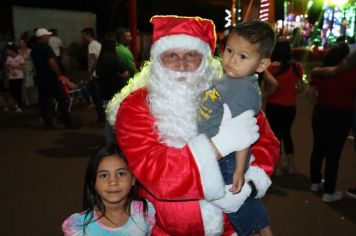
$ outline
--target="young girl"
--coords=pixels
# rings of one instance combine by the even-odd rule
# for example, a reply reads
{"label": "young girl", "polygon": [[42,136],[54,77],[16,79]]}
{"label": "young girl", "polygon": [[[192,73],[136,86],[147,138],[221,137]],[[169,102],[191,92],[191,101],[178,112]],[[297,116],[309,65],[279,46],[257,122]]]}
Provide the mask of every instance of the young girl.
{"label": "young girl", "polygon": [[84,212],[74,214],[65,220],[62,227],[65,236],[75,236],[84,235],[88,236],[107,235],[133,235],[137,236],[144,235],[150,235],[155,222],[155,211],[153,206],[150,202],[137,198],[137,182],[135,178],[129,170],[127,162],[121,151],[117,149],[117,146],[111,144],[105,146],[98,151],[88,163],[85,180],[84,195]]}
{"label": "young girl", "polygon": [[21,113],[22,111],[22,85],[24,77],[24,66],[25,62],[23,56],[19,54],[17,48],[15,44],[9,44],[7,47],[7,56],[8,54],[6,61],[7,77],[9,80],[9,87],[11,96],[15,99],[16,103],[15,107],[16,111],[17,112]]}

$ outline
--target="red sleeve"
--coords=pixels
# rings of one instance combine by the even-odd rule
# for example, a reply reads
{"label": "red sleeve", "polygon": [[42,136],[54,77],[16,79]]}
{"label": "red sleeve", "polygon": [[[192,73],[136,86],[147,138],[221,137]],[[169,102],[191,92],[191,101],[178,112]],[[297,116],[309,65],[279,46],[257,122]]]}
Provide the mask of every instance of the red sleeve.
{"label": "red sleeve", "polygon": [[260,113],[257,117],[259,127],[260,137],[258,141],[253,145],[251,151],[255,158],[252,165],[260,168],[264,170],[267,175],[271,176],[278,161],[280,156],[280,144],[278,140],[275,136],[271,128],[270,127],[266,117],[264,113],[260,111]]}
{"label": "red sleeve", "polygon": [[140,90],[129,96],[121,103],[117,116],[115,127],[117,139],[120,146],[129,162],[129,167],[138,180],[139,180],[146,190],[158,199],[163,200],[179,200],[200,199],[204,198],[203,190],[199,172],[197,165],[189,148],[187,145],[182,148],[169,147],[159,142],[157,135],[154,131],[154,120],[150,113],[146,104],[146,100],[147,90]]}
{"label": "red sleeve", "polygon": [[268,71],[273,75],[275,75],[279,70],[279,66],[271,65],[268,67]]}

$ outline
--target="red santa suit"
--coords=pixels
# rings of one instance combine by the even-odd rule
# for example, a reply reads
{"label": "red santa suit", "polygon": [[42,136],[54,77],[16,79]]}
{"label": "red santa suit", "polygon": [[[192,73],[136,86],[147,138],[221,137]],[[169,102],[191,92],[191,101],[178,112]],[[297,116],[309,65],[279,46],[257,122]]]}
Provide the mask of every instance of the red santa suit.
{"label": "red santa suit", "polygon": [[[212,150],[208,152],[211,146],[199,147],[200,140],[180,148],[169,147],[159,142],[157,134],[154,129],[154,120],[147,105],[147,92],[145,88],[134,92],[121,103],[115,127],[117,139],[129,162],[129,167],[142,185],[141,192],[142,197],[146,198],[155,205],[157,223],[153,231],[153,235],[208,235],[204,230],[204,223],[202,214],[200,200],[202,199],[211,200],[221,196],[221,183],[216,176],[220,175],[219,167],[210,162],[217,162]],[[260,127],[260,138],[257,143],[252,146],[252,153],[256,157],[250,168],[254,166],[263,169],[268,175],[272,174],[273,169],[279,149],[279,144],[274,137],[264,115],[260,114],[257,119]],[[212,166],[208,169],[199,169],[197,162]],[[198,156],[205,152],[206,156]]]}
{"label": "red santa suit", "polygon": [[[233,229],[220,209],[213,205],[210,201],[223,198],[225,194],[225,188],[215,154],[211,144],[205,135],[199,135],[191,140],[184,146],[180,148],[169,146],[160,141],[155,124],[155,120],[148,104],[148,92],[145,86],[130,83],[127,90],[125,88],[115,99],[120,101],[111,102],[108,107],[109,119],[114,122],[117,140],[128,161],[130,169],[142,185],[140,192],[141,196],[152,202],[156,211],[156,224],[151,235],[222,235],[230,235],[234,233]],[[279,156],[279,143],[271,130],[263,113],[257,117],[259,128],[260,138],[252,147],[251,151],[255,158],[248,169],[249,175],[244,177],[246,183],[250,178],[255,182],[263,182],[256,185],[261,197],[269,186],[270,182],[268,175],[271,175]],[[134,92],[127,92],[131,88]]]}

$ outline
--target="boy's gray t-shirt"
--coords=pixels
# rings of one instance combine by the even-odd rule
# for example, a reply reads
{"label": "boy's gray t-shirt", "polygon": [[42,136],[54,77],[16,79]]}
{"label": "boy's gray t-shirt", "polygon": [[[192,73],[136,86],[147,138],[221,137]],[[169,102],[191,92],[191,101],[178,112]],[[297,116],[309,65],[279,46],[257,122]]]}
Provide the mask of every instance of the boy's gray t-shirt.
{"label": "boy's gray t-shirt", "polygon": [[261,92],[258,83],[258,79],[256,75],[239,78],[232,78],[224,76],[213,85],[212,88],[204,92],[198,111],[198,125],[199,133],[204,133],[210,138],[217,134],[222,120],[224,110],[223,109],[223,104],[226,103],[230,110],[233,117],[237,116],[247,110],[254,110],[256,114],[260,112],[262,101]]}

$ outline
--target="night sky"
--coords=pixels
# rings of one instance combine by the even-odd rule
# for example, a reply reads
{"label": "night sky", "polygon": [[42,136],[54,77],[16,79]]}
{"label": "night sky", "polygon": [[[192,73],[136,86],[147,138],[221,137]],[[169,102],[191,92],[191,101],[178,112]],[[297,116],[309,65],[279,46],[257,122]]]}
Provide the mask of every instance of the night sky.
{"label": "night sky", "polygon": [[[16,5],[30,7],[36,7],[58,9],[86,11],[95,13],[97,17],[97,28],[98,32],[104,32],[108,30],[113,29],[119,26],[124,27],[129,27],[129,0],[0,0],[0,30],[12,29],[12,21],[11,6]],[[216,27],[218,31],[224,30],[225,20],[226,15],[224,11],[231,8],[231,0],[137,0],[137,26],[140,31],[151,31],[151,25],[148,20],[155,14],[172,14],[190,16],[199,16],[211,19],[215,22]],[[323,0],[315,0],[311,11],[311,22],[317,19],[320,13]],[[275,0],[275,15],[277,19],[283,18],[283,0]],[[301,5],[303,0],[295,0],[295,5]],[[249,0],[241,0],[242,3],[248,5]]]}
{"label": "night sky", "polygon": [[[112,29],[118,26],[129,27],[129,0],[1,0],[0,17],[0,30],[8,29],[11,24],[11,6],[14,5],[30,7],[35,7],[59,9],[72,10],[87,11],[95,13],[97,16],[97,25],[98,31],[104,31]],[[225,23],[225,9],[230,8],[231,0],[137,0],[137,25],[140,31],[150,31],[151,27],[149,20],[154,14],[172,14],[190,16],[199,16],[212,19],[215,23],[218,30],[223,30]]]}

